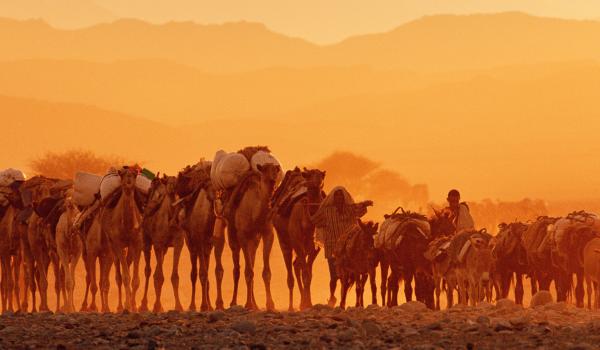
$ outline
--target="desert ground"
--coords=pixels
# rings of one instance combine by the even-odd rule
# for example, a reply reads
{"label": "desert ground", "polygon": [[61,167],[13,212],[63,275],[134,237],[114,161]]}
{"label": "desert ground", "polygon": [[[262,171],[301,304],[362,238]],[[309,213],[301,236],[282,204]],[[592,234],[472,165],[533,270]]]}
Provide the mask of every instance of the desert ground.
{"label": "desert ground", "polygon": [[376,349],[593,349],[600,343],[600,312],[576,308],[570,304],[552,302],[532,308],[524,308],[505,298],[494,305],[485,303],[475,307],[458,306],[444,311],[431,311],[418,302],[410,302],[391,308],[372,306],[362,309],[350,308],[343,310],[318,304],[308,310],[300,312],[250,312],[238,306],[223,311],[203,312],[188,312],[104,314],[81,313],[75,314],[57,314],[49,313],[4,315],[0,317],[0,348],[35,349],[89,349],[206,349],[211,348],[234,349],[303,349],[307,348]]}

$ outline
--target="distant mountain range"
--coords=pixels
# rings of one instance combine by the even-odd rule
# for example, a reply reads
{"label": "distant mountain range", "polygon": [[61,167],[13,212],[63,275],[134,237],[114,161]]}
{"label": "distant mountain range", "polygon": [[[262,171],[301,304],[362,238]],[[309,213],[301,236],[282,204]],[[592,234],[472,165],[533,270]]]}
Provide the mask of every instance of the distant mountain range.
{"label": "distant mountain range", "polygon": [[108,62],[120,60],[161,59],[195,67],[205,72],[227,73],[278,67],[304,68],[318,66],[341,66],[366,65],[380,69],[398,69],[436,71],[485,68],[503,65],[600,58],[600,22],[541,18],[518,13],[455,16],[451,15],[429,16],[403,25],[389,32],[353,37],[333,45],[319,46],[303,40],[274,33],[261,24],[244,22],[219,25],[201,25],[188,22],[157,25],[137,20],[121,20],[77,30],[61,30],[53,28],[41,21],[19,21],[6,19],[0,20],[0,60],[41,59],[70,59]]}

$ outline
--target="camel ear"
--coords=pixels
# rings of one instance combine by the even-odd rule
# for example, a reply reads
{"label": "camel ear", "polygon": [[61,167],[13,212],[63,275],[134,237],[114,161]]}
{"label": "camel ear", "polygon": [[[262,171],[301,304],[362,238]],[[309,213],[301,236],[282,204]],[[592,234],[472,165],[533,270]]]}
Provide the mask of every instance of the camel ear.
{"label": "camel ear", "polygon": [[281,167],[278,165],[276,165],[275,168],[277,172],[281,172]]}
{"label": "camel ear", "polygon": [[303,171],[306,172],[310,171],[305,167],[303,167]]}
{"label": "camel ear", "polygon": [[263,166],[261,164],[257,164],[256,167],[259,172],[262,172],[263,170]]}
{"label": "camel ear", "polygon": [[326,171],[321,171],[322,176],[325,177],[326,175]]}

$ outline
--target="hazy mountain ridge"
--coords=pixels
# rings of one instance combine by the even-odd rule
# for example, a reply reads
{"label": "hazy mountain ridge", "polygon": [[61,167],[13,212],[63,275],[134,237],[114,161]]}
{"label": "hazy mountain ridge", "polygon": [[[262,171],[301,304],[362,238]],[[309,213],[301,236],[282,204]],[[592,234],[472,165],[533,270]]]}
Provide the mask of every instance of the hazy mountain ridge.
{"label": "hazy mountain ridge", "polygon": [[175,22],[159,25],[136,20],[121,20],[77,30],[59,30],[37,21],[19,21],[4,19],[0,21],[0,38],[5,44],[0,47],[0,60],[14,60],[34,58],[69,59],[110,62],[116,60],[163,59],[196,67],[205,72],[235,72],[260,69],[278,66],[299,68],[330,65],[343,66],[364,64],[379,68],[436,71],[485,68],[503,65],[600,58],[600,22],[567,20],[535,17],[519,13],[503,13],[480,15],[442,15],[426,17],[400,26],[390,32],[352,37],[333,45],[319,46],[304,40],[285,36],[271,31],[261,24],[243,22],[218,25],[202,25],[189,22]]}

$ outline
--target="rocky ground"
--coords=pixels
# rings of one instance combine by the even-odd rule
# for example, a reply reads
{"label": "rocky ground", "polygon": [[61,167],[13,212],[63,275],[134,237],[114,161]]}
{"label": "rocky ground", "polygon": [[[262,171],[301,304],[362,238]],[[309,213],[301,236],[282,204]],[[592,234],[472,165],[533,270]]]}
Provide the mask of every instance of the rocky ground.
{"label": "rocky ground", "polygon": [[305,312],[249,312],[240,307],[205,313],[194,312],[153,314],[124,313],[120,314],[55,314],[49,313],[4,315],[0,317],[0,349],[31,349],[36,348],[59,349],[194,349],[217,348],[246,349],[287,348],[333,348],[356,349],[370,348],[425,349],[591,349],[600,347],[600,313],[579,309],[564,303],[551,303],[531,308],[523,308],[508,300],[501,300],[495,305],[485,303],[477,307],[457,307],[447,310],[434,312],[427,309],[421,303],[413,302],[392,308],[372,306],[362,309],[350,308],[345,311],[318,305]]}

